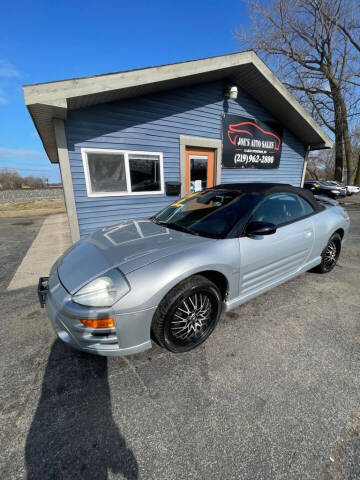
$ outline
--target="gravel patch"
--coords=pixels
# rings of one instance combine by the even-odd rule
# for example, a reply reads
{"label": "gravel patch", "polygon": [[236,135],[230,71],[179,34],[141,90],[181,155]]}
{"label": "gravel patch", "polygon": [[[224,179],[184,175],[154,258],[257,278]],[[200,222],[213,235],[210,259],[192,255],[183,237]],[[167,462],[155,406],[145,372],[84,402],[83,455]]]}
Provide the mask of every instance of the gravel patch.
{"label": "gravel patch", "polygon": [[52,198],[63,198],[63,189],[41,189],[37,190],[23,189],[17,190],[4,190],[0,191],[0,203],[7,203],[11,202],[32,200]]}

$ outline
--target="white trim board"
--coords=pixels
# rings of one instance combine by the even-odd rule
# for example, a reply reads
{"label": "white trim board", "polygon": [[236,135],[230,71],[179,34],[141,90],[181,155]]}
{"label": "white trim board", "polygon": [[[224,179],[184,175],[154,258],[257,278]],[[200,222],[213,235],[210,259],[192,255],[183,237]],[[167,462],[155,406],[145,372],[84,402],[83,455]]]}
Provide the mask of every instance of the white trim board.
{"label": "white trim board", "polygon": [[[163,160],[163,152],[145,151],[137,151],[117,149],[106,149],[82,147],[81,151],[87,194],[88,197],[111,197],[132,196],[155,195],[164,195],[164,183]],[[90,174],[87,155],[89,153],[116,154],[120,154],[124,155],[127,190],[126,192],[92,192]],[[130,180],[129,155],[147,155],[158,156],[160,163],[160,183],[161,189],[154,191],[131,192],[131,187]]]}
{"label": "white trim board", "polygon": [[180,149],[180,170],[181,192],[181,197],[185,196],[186,192],[186,147],[191,147],[206,148],[215,150],[215,185],[220,184],[221,178],[221,170],[222,148],[222,144],[221,140],[217,139],[203,137],[199,137],[184,135],[180,135],[179,141]]}

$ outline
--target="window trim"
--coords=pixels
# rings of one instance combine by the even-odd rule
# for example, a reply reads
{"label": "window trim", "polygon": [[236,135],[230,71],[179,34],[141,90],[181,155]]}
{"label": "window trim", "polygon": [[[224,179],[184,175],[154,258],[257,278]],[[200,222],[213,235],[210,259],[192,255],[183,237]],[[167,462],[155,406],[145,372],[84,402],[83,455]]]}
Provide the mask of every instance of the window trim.
{"label": "window trim", "polygon": [[[154,195],[159,195],[164,194],[164,183],[163,160],[163,152],[145,151],[140,151],[113,149],[94,148],[82,147],[81,152],[86,188],[88,197],[110,197],[131,196]],[[117,154],[123,154],[124,156],[126,181],[127,191],[111,192],[94,192],[92,191],[90,174],[88,162],[88,153]],[[131,183],[129,161],[129,154],[141,155],[158,155],[160,163],[160,190],[135,192],[130,191],[131,189]]]}

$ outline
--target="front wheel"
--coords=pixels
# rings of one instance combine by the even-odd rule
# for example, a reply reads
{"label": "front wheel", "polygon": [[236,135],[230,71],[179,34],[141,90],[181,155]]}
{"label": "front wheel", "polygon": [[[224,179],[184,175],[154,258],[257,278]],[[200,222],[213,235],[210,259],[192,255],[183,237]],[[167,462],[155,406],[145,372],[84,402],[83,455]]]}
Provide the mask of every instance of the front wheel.
{"label": "front wheel", "polygon": [[213,331],[219,319],[221,312],[222,301],[220,292],[216,285],[201,275],[196,275],[185,280],[171,290],[165,297],[160,304],[154,316],[152,324],[152,334],[160,345],[169,350],[176,353],[189,351],[195,348],[205,341]]}
{"label": "front wheel", "polygon": [[321,255],[321,263],[313,270],[318,273],[327,273],[331,271],[335,266],[338,260],[340,254],[341,248],[341,238],[339,234],[335,233],[331,237]]}

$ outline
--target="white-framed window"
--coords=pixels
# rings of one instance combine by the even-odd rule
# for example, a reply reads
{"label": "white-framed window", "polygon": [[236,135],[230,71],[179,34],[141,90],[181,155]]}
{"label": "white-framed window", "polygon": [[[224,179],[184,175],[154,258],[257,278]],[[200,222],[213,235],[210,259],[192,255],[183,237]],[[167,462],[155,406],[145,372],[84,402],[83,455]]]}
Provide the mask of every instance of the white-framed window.
{"label": "white-framed window", "polygon": [[163,168],[163,154],[159,152],[131,151],[125,150],[104,149],[91,148],[81,148],[82,158],[88,197],[116,196],[135,195],[160,194],[164,193]]}

